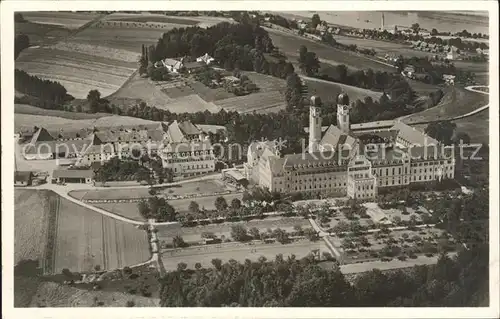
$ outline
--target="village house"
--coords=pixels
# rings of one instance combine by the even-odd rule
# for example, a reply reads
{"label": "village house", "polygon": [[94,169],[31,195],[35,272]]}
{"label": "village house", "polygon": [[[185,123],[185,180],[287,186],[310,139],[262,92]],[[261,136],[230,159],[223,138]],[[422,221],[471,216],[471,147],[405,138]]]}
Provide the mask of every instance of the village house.
{"label": "village house", "polygon": [[443,74],[443,80],[444,80],[446,84],[450,85],[454,85],[455,75]]}
{"label": "village house", "polygon": [[457,48],[453,46],[452,46],[449,52],[447,53],[446,58],[449,60],[457,60],[460,56],[460,55]]}
{"label": "village house", "polygon": [[52,183],[62,184],[67,183],[80,183],[91,184],[94,180],[94,171],[89,169],[90,170],[84,169],[57,169],[53,171],[52,178]]}
{"label": "village house", "polygon": [[28,186],[32,184],[33,177],[33,173],[30,171],[15,171],[14,178],[14,186]]}

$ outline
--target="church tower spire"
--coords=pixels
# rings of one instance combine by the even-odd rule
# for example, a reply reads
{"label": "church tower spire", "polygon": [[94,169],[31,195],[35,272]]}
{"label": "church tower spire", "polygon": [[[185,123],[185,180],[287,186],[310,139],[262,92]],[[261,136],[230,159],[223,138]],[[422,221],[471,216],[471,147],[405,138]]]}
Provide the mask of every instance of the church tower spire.
{"label": "church tower spire", "polygon": [[337,96],[337,125],[340,130],[345,133],[348,133],[350,130],[350,121],[349,117],[350,107],[350,103],[348,95],[344,92],[343,92]]}
{"label": "church tower spire", "polygon": [[310,100],[310,104],[309,127],[309,139],[308,152],[311,153],[319,151],[319,143],[321,139],[321,124],[322,120],[321,115],[321,101],[320,97],[316,96],[312,96]]}

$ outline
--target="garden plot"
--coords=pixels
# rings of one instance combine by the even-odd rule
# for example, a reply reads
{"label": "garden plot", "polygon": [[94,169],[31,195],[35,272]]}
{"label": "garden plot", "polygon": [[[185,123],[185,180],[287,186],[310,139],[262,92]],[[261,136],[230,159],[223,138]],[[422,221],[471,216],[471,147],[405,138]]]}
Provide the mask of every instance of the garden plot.
{"label": "garden plot", "polygon": [[270,217],[260,220],[252,220],[245,222],[227,222],[219,224],[214,224],[192,227],[175,228],[164,226],[158,226],[158,238],[167,243],[171,243],[173,237],[179,235],[187,242],[199,242],[203,233],[212,233],[220,238],[223,236],[226,238],[232,238],[230,237],[232,227],[236,225],[241,225],[245,227],[249,230],[255,226],[262,233],[279,228],[280,228],[289,232],[293,231],[295,226],[299,226],[303,229],[312,227],[307,219],[296,217]]}
{"label": "garden plot", "polygon": [[269,92],[263,92],[253,93],[248,95],[242,96],[237,96],[230,98],[222,100],[216,101],[217,106],[224,109],[228,111],[236,111],[242,113],[247,113],[255,111],[263,111],[270,108],[275,108],[286,109],[286,104],[283,95],[277,91],[271,91]]}
{"label": "garden plot", "polygon": [[402,209],[381,209],[377,203],[364,203],[363,206],[367,208],[366,212],[371,218],[375,223],[391,223],[396,218],[402,221],[409,221],[412,215],[416,216],[417,221],[421,221],[420,215],[429,213],[427,209],[423,206],[419,206],[416,210],[410,207],[402,207]]}

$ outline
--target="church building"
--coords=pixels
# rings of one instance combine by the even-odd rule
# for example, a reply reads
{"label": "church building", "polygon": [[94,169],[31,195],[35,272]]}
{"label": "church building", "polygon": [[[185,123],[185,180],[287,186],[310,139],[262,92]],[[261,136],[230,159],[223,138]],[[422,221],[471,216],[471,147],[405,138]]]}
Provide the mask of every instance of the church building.
{"label": "church building", "polygon": [[[309,135],[307,150],[302,153],[282,155],[276,143],[271,141],[261,142],[253,142],[248,149],[247,162],[245,166],[246,177],[253,183],[269,190],[284,193],[307,193],[325,197],[347,197],[361,199],[372,199],[376,197],[380,188],[386,187],[405,186],[411,183],[422,183],[454,178],[455,159],[452,148],[444,146],[434,139],[400,121],[395,121],[391,126],[359,125],[353,130],[349,119],[350,103],[348,94],[342,93],[337,96],[337,125],[330,125],[323,134],[321,113],[322,103],[318,95],[310,98]],[[371,127],[368,129],[360,129],[364,127]]]}

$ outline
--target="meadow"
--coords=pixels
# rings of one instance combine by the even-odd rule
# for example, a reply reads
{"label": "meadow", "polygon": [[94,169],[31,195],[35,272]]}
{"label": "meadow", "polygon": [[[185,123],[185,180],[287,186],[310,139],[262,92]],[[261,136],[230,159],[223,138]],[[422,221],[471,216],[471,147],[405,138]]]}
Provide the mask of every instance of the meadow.
{"label": "meadow", "polygon": [[38,278],[16,276],[14,279],[14,286],[15,290],[14,297],[14,307],[94,307],[97,300],[103,303],[103,306],[111,307],[125,307],[128,301],[133,301],[136,307],[157,307],[160,300],[156,298],[144,297],[140,295],[131,295],[127,293],[118,291],[95,291],[88,289],[82,289],[54,282],[41,280]]}
{"label": "meadow", "polygon": [[428,109],[421,112],[415,113],[404,119],[404,122],[409,124],[421,122],[423,121],[442,120],[465,114],[485,105],[488,104],[488,96],[483,94],[468,91],[459,87],[451,87],[451,88],[442,99],[439,104],[434,107]]}

